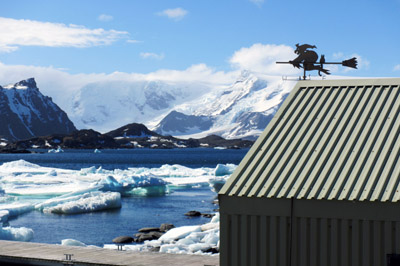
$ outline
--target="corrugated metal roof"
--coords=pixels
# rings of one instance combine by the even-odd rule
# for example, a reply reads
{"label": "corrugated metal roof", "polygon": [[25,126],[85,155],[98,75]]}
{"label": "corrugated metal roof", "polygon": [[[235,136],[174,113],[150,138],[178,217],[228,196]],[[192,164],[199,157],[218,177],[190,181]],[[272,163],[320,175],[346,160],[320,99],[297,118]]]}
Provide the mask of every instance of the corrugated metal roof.
{"label": "corrugated metal roof", "polygon": [[396,202],[400,200],[400,79],[383,79],[299,81],[267,127],[247,154],[234,173],[221,190],[220,194],[235,196],[253,197],[342,200],[359,201],[389,201]]}

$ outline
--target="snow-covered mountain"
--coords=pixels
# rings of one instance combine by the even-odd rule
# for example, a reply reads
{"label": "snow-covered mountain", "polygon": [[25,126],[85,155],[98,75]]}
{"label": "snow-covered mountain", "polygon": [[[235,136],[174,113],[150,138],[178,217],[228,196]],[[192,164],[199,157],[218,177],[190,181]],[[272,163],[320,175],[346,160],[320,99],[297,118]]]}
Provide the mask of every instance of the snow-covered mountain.
{"label": "snow-covered mountain", "polygon": [[257,76],[249,72],[244,71],[234,84],[227,87],[216,89],[205,94],[199,99],[179,105],[163,119],[162,119],[154,129],[157,132],[164,135],[171,135],[183,137],[193,137],[197,138],[206,136],[212,134],[216,134],[228,139],[237,138],[248,138],[253,139],[262,132],[294,85],[295,81],[283,81],[281,77],[269,76]]}
{"label": "snow-covered mountain", "polygon": [[159,81],[106,81],[102,82],[91,83],[83,87],[72,97],[71,104],[66,110],[74,124],[80,129],[87,128],[91,128],[104,133],[115,129],[130,123],[142,123],[147,125],[152,121],[159,121],[176,106],[200,96],[206,91],[212,90],[208,86],[200,84],[178,83],[170,83]]}
{"label": "snow-covered mountain", "polygon": [[143,123],[151,129],[163,135],[169,135],[187,138],[192,137],[199,138],[214,134],[230,139],[235,138],[254,138],[261,133],[295,83],[295,81],[283,81],[280,76],[269,76],[243,71],[236,80],[230,84],[214,85],[206,82],[202,83],[154,81],[107,81],[88,84],[82,88],[73,96],[70,107],[66,109],[71,119],[78,128],[91,128],[104,133],[131,123]]}
{"label": "snow-covered mountain", "polygon": [[0,87],[0,136],[11,141],[29,138],[37,136],[43,136],[58,133],[67,134],[72,132],[76,129],[74,125],[69,119],[66,113],[55,104],[50,97],[44,96],[39,90],[34,79],[30,78],[11,85]]}

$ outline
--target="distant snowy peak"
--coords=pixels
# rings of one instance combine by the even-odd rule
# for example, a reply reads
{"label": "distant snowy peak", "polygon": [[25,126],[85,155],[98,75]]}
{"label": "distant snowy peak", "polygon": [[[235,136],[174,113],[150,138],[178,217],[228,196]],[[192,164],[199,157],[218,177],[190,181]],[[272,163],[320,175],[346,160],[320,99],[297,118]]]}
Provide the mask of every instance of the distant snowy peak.
{"label": "distant snowy peak", "polygon": [[170,83],[159,81],[109,81],[89,84],[79,90],[73,97],[71,106],[67,111],[71,118],[78,128],[93,128],[102,132],[107,132],[126,124],[134,122],[147,124],[151,121],[155,120],[166,115],[178,104],[195,99],[198,96],[212,89],[200,84],[178,83]]}
{"label": "distant snowy peak", "polygon": [[165,116],[162,120],[156,127],[154,130],[158,133],[164,135],[171,135],[173,136],[185,134],[190,134],[202,132],[210,129],[213,124],[213,118],[208,116],[188,115],[175,111],[171,111],[167,116]]}
{"label": "distant snowy peak", "polygon": [[30,79],[23,80],[19,82],[14,84],[10,84],[3,87],[3,88],[8,89],[12,89],[25,90],[30,89],[34,90],[38,90],[36,82],[34,78],[28,78]]}
{"label": "distant snowy peak", "polygon": [[0,136],[12,141],[57,133],[70,133],[76,129],[64,111],[59,108],[50,98],[41,94],[33,77],[11,85],[0,87]]}
{"label": "distant snowy peak", "polygon": [[187,138],[191,137],[198,138],[213,134],[219,135],[227,139],[242,138],[255,139],[265,128],[294,85],[294,82],[288,81],[282,81],[281,77],[274,77],[268,76],[260,77],[245,70],[232,85],[211,91],[195,101],[176,106],[174,111],[171,112],[162,119],[154,129],[159,133],[164,134],[169,134]]}
{"label": "distant snowy peak", "polygon": [[78,90],[71,100],[71,104],[66,110],[75,125],[81,129],[91,128],[103,133],[110,131],[130,123],[143,123],[152,130],[163,135],[169,135],[186,138],[201,138],[212,134],[221,136],[228,139],[243,138],[254,139],[261,133],[295,83],[294,81],[283,81],[281,77],[264,75],[244,70],[237,78],[228,84],[212,84],[205,82],[171,82],[156,80],[117,80],[97,82],[88,84]]}

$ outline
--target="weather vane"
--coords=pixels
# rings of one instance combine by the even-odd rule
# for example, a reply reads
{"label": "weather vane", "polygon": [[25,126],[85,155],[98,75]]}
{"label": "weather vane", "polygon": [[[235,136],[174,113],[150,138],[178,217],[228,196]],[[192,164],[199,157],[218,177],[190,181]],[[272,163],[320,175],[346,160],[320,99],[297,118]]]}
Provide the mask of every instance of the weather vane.
{"label": "weather vane", "polygon": [[318,70],[318,73],[321,77],[321,72],[326,73],[324,74],[330,75],[329,70],[322,68],[327,64],[341,64],[342,66],[349,67],[357,69],[357,59],[354,57],[350,59],[339,62],[325,62],[325,56],[321,55],[319,62],[317,62],[318,58],[318,54],[314,51],[309,49],[318,48],[314,45],[304,44],[302,45],[296,44],[296,48],[295,52],[298,56],[295,59],[288,62],[275,62],[278,64],[291,64],[297,68],[303,68],[304,72],[303,77],[304,81],[306,78],[306,71]]}

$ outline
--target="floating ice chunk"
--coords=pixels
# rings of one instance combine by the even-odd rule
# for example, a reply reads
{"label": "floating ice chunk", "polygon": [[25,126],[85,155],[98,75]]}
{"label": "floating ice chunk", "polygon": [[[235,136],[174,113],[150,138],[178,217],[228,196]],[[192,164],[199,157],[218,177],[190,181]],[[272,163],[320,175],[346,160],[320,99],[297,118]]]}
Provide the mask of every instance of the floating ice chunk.
{"label": "floating ice chunk", "polygon": [[211,223],[219,223],[220,221],[220,214],[218,211],[213,217],[210,222]]}
{"label": "floating ice chunk", "polygon": [[73,239],[64,239],[61,241],[61,245],[64,246],[79,246],[86,247],[87,245],[80,241]]}
{"label": "floating ice chunk", "polygon": [[197,226],[187,226],[177,227],[170,230],[158,239],[161,241],[164,242],[169,242],[186,237],[188,235],[193,232],[200,232],[201,230],[201,226],[195,225]]}
{"label": "floating ice chunk", "polygon": [[201,225],[201,229],[202,231],[206,231],[216,229],[220,228],[219,227],[219,223],[215,223],[209,222],[211,223],[208,223]]}
{"label": "floating ice chunk", "polygon": [[156,186],[142,187],[135,188],[124,194],[127,195],[140,196],[147,197],[162,196],[169,193],[169,189],[164,185],[160,186]]}
{"label": "floating ice chunk", "polygon": [[211,245],[206,243],[194,243],[196,244],[189,245],[187,249],[189,250],[187,251],[194,253],[198,251],[203,251],[208,249],[211,248]]}
{"label": "floating ice chunk", "polygon": [[185,249],[185,246],[181,245],[171,244],[165,244],[160,247],[160,251],[158,252],[165,253],[178,254],[182,254],[187,253]]}
{"label": "floating ice chunk", "polygon": [[97,183],[102,186],[103,186],[102,191],[114,191],[122,193],[124,195],[154,196],[164,195],[169,192],[166,186],[168,183],[162,179],[150,174],[145,174],[128,176],[128,175],[115,172],[115,173],[118,178],[118,180],[113,176],[108,176],[102,179]]}
{"label": "floating ice chunk", "polygon": [[9,215],[9,211],[7,210],[0,210],[0,223],[4,223],[8,221]]}
{"label": "floating ice chunk", "polygon": [[218,193],[226,182],[227,178],[221,177],[212,177],[214,178],[210,178],[208,182],[209,182],[209,186],[211,187],[211,190],[217,193]]}
{"label": "floating ice chunk", "polygon": [[100,153],[102,152],[98,149],[96,149],[95,148],[94,153]]}
{"label": "floating ice chunk", "polygon": [[198,241],[194,241],[198,239],[194,239],[192,238],[187,237],[182,239],[181,239],[175,243],[178,245],[181,245],[188,246],[192,244],[194,244]]}
{"label": "floating ice chunk", "polygon": [[14,217],[31,211],[34,210],[34,206],[32,204],[28,203],[21,203],[15,202],[17,203],[5,204],[0,204],[0,210],[5,210],[9,212],[9,217]]}
{"label": "floating ice chunk", "polygon": [[24,227],[17,228],[9,227],[2,227],[4,228],[0,228],[0,239],[3,240],[22,241],[26,241],[24,242],[30,241],[33,237],[34,233],[32,229]]}
{"label": "floating ice chunk", "polygon": [[232,164],[218,164],[215,169],[215,176],[219,176],[230,175],[233,173],[236,168],[236,165]]}
{"label": "floating ice chunk", "polygon": [[44,175],[48,176],[57,176],[57,174],[56,170],[52,169],[52,170]]}
{"label": "floating ice chunk", "polygon": [[207,233],[201,240],[201,242],[209,244],[211,246],[216,246],[219,240],[219,228],[217,229],[211,230],[207,232]]}
{"label": "floating ice chunk", "polygon": [[10,170],[21,169],[36,169],[41,168],[40,166],[26,161],[21,159],[15,161],[3,163],[0,167],[1,170],[12,169]]}
{"label": "floating ice chunk", "polygon": [[[80,174],[82,175],[93,174],[97,172],[97,168],[94,166],[92,166],[88,168],[83,168],[80,170]],[[99,168],[100,170],[100,167]]]}
{"label": "floating ice chunk", "polygon": [[48,153],[61,153],[65,151],[63,150],[59,145],[57,149],[52,149],[48,150]]}
{"label": "floating ice chunk", "polygon": [[11,196],[4,194],[0,192],[0,203],[4,203],[11,202],[16,200],[18,199],[14,196]]}
{"label": "floating ice chunk", "polygon": [[85,194],[78,198],[72,197],[72,201],[60,203],[60,204],[50,207],[43,208],[43,212],[63,214],[72,214],[92,212],[104,210],[108,209],[121,208],[121,197],[120,193],[114,192],[109,192],[103,193],[97,192],[90,192]]}

